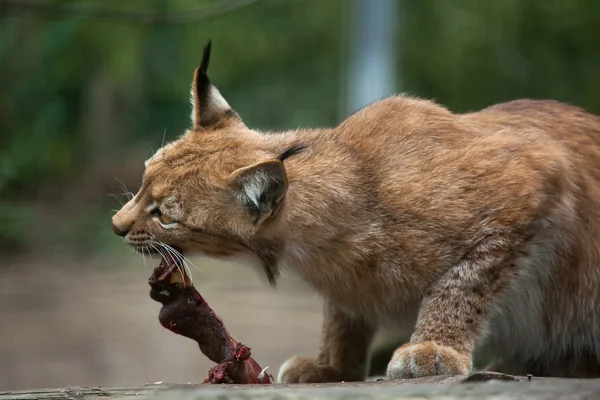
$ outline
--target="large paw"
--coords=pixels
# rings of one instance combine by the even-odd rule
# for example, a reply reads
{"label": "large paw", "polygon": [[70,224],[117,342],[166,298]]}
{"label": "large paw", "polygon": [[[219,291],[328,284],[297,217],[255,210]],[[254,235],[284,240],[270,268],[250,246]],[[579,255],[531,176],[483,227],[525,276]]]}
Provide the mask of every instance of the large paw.
{"label": "large paw", "polygon": [[389,379],[405,379],[428,376],[449,374],[454,375],[465,375],[470,372],[472,363],[470,355],[464,355],[449,347],[440,345],[430,341],[416,344],[406,344],[398,348],[393,355],[387,369],[387,375]]}
{"label": "large paw", "polygon": [[313,383],[336,382],[342,381],[341,374],[336,370],[328,365],[318,364],[312,360],[296,356],[287,360],[280,368],[277,380],[278,383]]}

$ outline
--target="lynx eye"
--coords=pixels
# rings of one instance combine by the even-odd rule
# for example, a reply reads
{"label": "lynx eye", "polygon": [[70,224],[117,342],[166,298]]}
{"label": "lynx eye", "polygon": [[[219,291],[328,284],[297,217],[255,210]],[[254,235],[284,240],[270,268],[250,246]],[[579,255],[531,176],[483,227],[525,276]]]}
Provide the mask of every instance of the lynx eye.
{"label": "lynx eye", "polygon": [[161,223],[166,225],[175,223],[176,221],[170,218],[161,212],[161,210],[157,207],[150,211],[150,214],[157,217],[160,221]]}

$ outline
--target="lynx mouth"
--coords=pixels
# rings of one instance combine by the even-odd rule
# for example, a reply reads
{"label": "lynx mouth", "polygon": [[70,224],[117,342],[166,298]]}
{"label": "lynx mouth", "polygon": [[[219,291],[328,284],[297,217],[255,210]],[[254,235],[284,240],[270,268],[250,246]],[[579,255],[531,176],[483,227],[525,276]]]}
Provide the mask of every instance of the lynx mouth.
{"label": "lynx mouth", "polygon": [[184,258],[182,252],[178,247],[158,242],[142,244],[136,244],[131,246],[138,254],[152,258],[152,259],[157,258],[173,257],[178,258]]}
{"label": "lynx mouth", "polygon": [[162,262],[164,262],[167,266],[171,268],[176,267],[182,267],[184,258],[183,252],[178,248],[174,246],[167,246],[163,247],[154,247],[155,254],[160,256]]}
{"label": "lynx mouth", "polygon": [[173,283],[177,281],[187,285],[191,284],[191,277],[188,275],[186,266],[185,266],[183,253],[178,248],[170,247],[168,251],[164,248],[157,250],[157,254],[159,254],[161,259],[159,265],[154,272],[160,271],[156,278],[158,281],[163,280],[167,280]]}
{"label": "lynx mouth", "polygon": [[184,282],[191,282],[191,272],[186,264],[184,254],[179,248],[172,246],[161,247],[155,248],[156,253],[155,254],[160,257],[160,262],[158,268],[165,272],[162,274],[172,274],[176,271],[178,272],[177,276]]}
{"label": "lynx mouth", "polygon": [[147,245],[136,245],[131,247],[139,254],[144,256],[148,256],[152,258],[154,258],[158,256],[162,256],[162,254],[160,250],[153,246]]}

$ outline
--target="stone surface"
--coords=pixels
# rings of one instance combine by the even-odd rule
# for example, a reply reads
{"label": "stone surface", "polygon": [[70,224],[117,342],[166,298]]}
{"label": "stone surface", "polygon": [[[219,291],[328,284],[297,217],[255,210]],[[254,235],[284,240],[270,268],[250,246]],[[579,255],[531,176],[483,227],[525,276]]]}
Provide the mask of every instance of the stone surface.
{"label": "stone surface", "polygon": [[101,399],[107,400],[129,398],[133,397],[146,400],[249,399],[287,400],[308,398],[313,399],[429,399],[433,400],[474,399],[523,399],[527,400],[548,399],[552,400],[565,399],[600,399],[600,379],[564,379],[517,377],[507,375],[490,373],[476,373],[469,376],[440,376],[398,381],[377,381],[354,383],[287,385],[195,385],[159,384],[128,388],[95,388],[69,387],[65,389],[56,389],[9,392],[0,392],[0,400],[59,399],[78,399],[82,400]]}

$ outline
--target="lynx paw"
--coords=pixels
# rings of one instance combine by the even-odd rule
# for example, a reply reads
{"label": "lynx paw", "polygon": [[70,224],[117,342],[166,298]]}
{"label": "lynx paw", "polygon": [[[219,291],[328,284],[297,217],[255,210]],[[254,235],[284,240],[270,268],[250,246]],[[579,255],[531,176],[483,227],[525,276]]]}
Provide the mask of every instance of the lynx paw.
{"label": "lynx paw", "polygon": [[458,353],[456,350],[446,346],[442,346],[430,341],[416,344],[406,344],[398,348],[393,355],[387,369],[387,375],[389,379],[405,379],[428,376],[449,374],[456,375],[464,375],[468,374],[471,368],[471,360],[470,356]]}
{"label": "lynx paw", "polygon": [[277,380],[278,383],[312,383],[335,382],[341,381],[341,374],[336,370],[328,365],[318,364],[312,360],[296,356],[287,360],[280,368]]}

